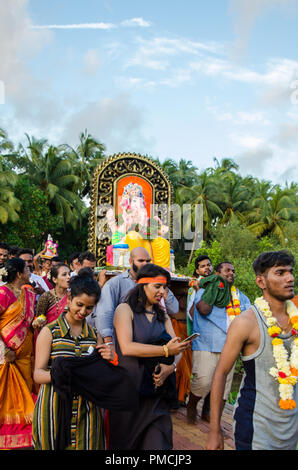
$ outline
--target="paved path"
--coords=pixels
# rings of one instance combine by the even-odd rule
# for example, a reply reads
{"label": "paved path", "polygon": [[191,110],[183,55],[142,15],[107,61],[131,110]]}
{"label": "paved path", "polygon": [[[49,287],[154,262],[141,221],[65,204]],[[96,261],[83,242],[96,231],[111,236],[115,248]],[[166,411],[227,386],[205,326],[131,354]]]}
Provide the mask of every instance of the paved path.
{"label": "paved path", "polygon": [[[196,425],[189,425],[186,420],[186,407],[181,407],[175,412],[171,414],[173,425],[173,432],[174,450],[204,450],[209,430],[209,425],[207,422],[200,420],[200,414],[201,410],[199,404],[198,407],[198,420]],[[223,413],[221,425],[227,436],[225,439],[225,450],[235,450],[233,438],[232,425],[232,413],[233,409],[231,405],[226,405]]]}

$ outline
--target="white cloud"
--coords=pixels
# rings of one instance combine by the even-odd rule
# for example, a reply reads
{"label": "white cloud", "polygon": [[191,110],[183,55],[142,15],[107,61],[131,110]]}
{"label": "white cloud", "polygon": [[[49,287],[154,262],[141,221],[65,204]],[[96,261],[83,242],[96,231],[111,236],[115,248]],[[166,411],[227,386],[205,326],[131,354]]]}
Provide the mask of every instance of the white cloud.
{"label": "white cloud", "polygon": [[99,54],[97,49],[89,49],[85,54],[83,58],[83,65],[84,69],[83,70],[85,74],[90,75],[95,75],[98,71],[100,67],[100,59]]}
{"label": "white cloud", "polygon": [[151,22],[147,21],[140,17],[136,18],[134,18],[122,21],[122,23],[121,24],[126,27],[135,27],[135,26],[147,28],[151,26],[152,24]]}
{"label": "white cloud", "polygon": [[290,85],[293,79],[298,72],[298,61],[296,61],[285,59],[270,59],[265,65],[265,72],[263,73],[257,72],[246,67],[239,66],[237,63],[225,59],[208,57],[202,57],[197,61],[190,64],[191,69],[209,76],[221,76],[232,81],[237,81],[245,83],[256,84],[267,86],[288,86],[290,89]]}
{"label": "white cloud", "polygon": [[81,29],[93,29],[106,30],[110,30],[116,27],[114,24],[110,23],[98,22],[94,22],[96,23],[89,23],[67,24],[60,24],[38,25],[32,25],[31,28],[34,29],[40,30],[41,29],[60,29],[64,30]]}
{"label": "white cloud", "polygon": [[[44,29],[49,30],[85,30],[89,29],[94,30],[111,30],[118,27],[118,25],[112,23],[100,22],[88,22],[86,23],[81,23],[59,24],[32,25],[31,24],[31,29],[42,30]],[[128,27],[140,27],[147,28],[151,26],[150,22],[145,20],[142,18],[133,18],[131,19],[125,20],[121,22],[121,26]]]}
{"label": "white cloud", "polygon": [[165,70],[170,63],[170,58],[175,58],[180,55],[193,55],[197,56],[203,53],[216,53],[223,48],[217,43],[205,43],[193,41],[183,38],[154,37],[156,38],[148,40],[141,38],[137,38],[138,46],[139,46],[134,57],[127,62],[127,66],[140,66],[150,68],[156,70]]}
{"label": "white cloud", "polygon": [[248,172],[253,175],[261,179],[271,180],[276,183],[284,184],[287,181],[296,181],[298,176],[298,170],[297,165],[292,165],[297,159],[297,154],[295,150],[289,149],[290,145],[298,140],[298,126],[285,124],[280,126],[276,133],[272,136],[265,139],[252,134],[246,135],[240,135],[232,134],[229,136],[236,145],[241,148],[235,152],[234,160],[240,165],[240,171]]}
{"label": "white cloud", "polygon": [[80,132],[85,129],[95,137],[105,143],[108,153],[116,153],[124,151],[133,151],[138,152],[140,148],[148,147],[150,149],[152,145],[153,139],[146,139],[142,134],[141,130],[144,119],[144,110],[141,110],[132,103],[128,94],[123,94],[113,98],[107,98],[86,104],[81,110],[76,112],[67,120],[62,138],[62,140],[73,145],[77,142],[78,136]]}
{"label": "white cloud", "polygon": [[266,126],[270,124],[270,121],[266,117],[265,113],[261,111],[226,111],[221,109],[217,106],[211,104],[209,98],[207,101],[206,108],[215,118],[217,121],[224,122],[228,121],[236,125],[264,125]]}
{"label": "white cloud", "polygon": [[46,78],[37,80],[31,71],[28,60],[32,61],[38,53],[46,47],[52,41],[52,34],[47,31],[34,31],[30,28],[32,24],[27,11],[28,0],[17,0],[13,2],[8,2],[4,0],[0,0],[0,78],[4,84],[5,88],[5,103],[9,106],[13,106],[15,113],[19,118],[28,119],[36,119],[42,122],[45,110],[47,114],[47,119],[50,120],[53,112],[53,101],[49,93],[50,85]]}
{"label": "white cloud", "polygon": [[181,69],[177,69],[179,70],[174,71],[171,77],[160,80],[159,84],[175,88],[191,80],[192,76],[189,70]]}
{"label": "white cloud", "polygon": [[[272,161],[274,154],[272,148],[268,145],[264,144],[259,146],[242,151],[238,152],[234,157],[234,160],[239,164],[239,168],[241,172],[248,173],[260,178],[271,179],[268,170],[268,160]],[[269,169],[272,170],[271,164]]]}
{"label": "white cloud", "polygon": [[278,143],[282,148],[286,148],[290,146],[292,143],[296,143],[298,140],[298,124],[286,123],[288,124],[282,124],[279,129],[276,139]]}
{"label": "white cloud", "polygon": [[264,139],[255,136],[251,134],[245,135],[240,135],[232,133],[229,136],[232,142],[238,146],[243,147],[246,149],[255,149],[265,145],[265,143]]}
{"label": "white cloud", "polygon": [[234,44],[234,55],[239,58],[244,52],[247,46],[253,26],[257,19],[264,11],[278,6],[286,8],[286,7],[297,4],[297,0],[230,0],[229,3],[230,11],[234,17],[236,37],[236,40]]}

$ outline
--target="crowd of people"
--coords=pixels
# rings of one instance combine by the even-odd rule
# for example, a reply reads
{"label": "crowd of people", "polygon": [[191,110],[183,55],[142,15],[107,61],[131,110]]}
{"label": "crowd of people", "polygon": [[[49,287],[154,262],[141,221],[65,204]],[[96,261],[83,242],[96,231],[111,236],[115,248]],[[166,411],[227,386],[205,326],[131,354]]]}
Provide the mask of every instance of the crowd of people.
{"label": "crowd of people", "polygon": [[191,338],[182,341],[175,333],[172,318],[179,310],[179,302],[171,288],[171,277],[168,271],[152,263],[149,253],[142,247],[133,249],[130,254],[130,268],[115,276],[108,276],[104,269],[95,273],[96,257],[90,251],[73,253],[66,261],[56,256],[46,257],[43,251],[35,255],[32,249],[12,247],[3,242],[0,246],[0,449],[33,448],[39,450],[75,449],[80,450],[170,450],[174,447],[171,410],[178,405],[176,371],[182,357],[192,352],[186,403],[186,418],[189,426],[195,425],[198,419],[197,404],[203,401],[201,418],[211,423],[206,449],[224,449],[224,437],[220,426],[222,413],[231,389],[236,360],[241,355],[245,371],[234,412],[236,450],[275,449],[295,449],[298,441],[297,389],[298,363],[298,318],[297,299],[294,295],[293,255],[285,251],[261,253],[253,266],[262,296],[252,303],[235,285],[235,268],[227,259],[214,267],[208,255],[195,259],[195,270],[188,289],[186,309],[187,333]]}

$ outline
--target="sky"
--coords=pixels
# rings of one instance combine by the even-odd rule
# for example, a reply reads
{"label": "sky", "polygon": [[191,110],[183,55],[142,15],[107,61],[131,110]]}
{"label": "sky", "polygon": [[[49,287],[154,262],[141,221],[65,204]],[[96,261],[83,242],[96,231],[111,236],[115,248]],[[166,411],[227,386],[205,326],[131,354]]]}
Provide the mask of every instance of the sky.
{"label": "sky", "polygon": [[87,131],[105,145],[107,155],[132,152],[161,159],[190,160],[200,170],[214,165],[214,159],[232,158],[239,166],[241,175],[251,175],[283,185],[297,180],[298,126],[298,0],[149,0],[0,0],[0,125],[14,142],[25,142],[25,133],[46,139],[53,145],[65,143],[76,147],[81,132]]}

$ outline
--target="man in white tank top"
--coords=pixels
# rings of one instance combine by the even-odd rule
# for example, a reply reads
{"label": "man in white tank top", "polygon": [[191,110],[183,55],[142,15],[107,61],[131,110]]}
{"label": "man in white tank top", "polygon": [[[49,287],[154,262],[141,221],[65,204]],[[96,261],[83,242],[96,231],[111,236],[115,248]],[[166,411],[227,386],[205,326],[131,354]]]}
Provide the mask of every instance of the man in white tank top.
{"label": "man in white tank top", "polygon": [[298,308],[289,300],[294,298],[294,282],[293,267],[295,263],[294,257],[288,252],[282,251],[262,253],[254,262],[253,266],[256,276],[256,283],[262,291],[262,297],[256,300],[255,305],[234,319],[228,331],[226,342],[213,378],[211,390],[211,415],[210,430],[206,446],[207,450],[224,449],[224,442],[220,427],[220,420],[223,408],[223,395],[226,378],[238,356],[241,352],[245,371],[234,412],[234,429],[235,445],[237,450],[295,450],[298,440],[298,376],[298,326],[297,322]]}

